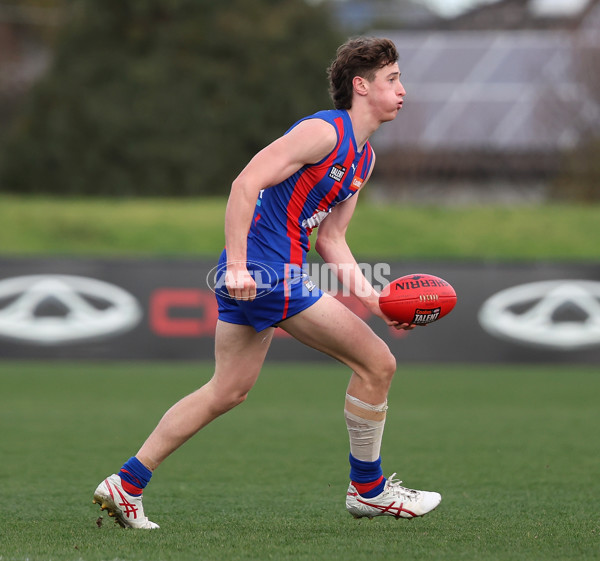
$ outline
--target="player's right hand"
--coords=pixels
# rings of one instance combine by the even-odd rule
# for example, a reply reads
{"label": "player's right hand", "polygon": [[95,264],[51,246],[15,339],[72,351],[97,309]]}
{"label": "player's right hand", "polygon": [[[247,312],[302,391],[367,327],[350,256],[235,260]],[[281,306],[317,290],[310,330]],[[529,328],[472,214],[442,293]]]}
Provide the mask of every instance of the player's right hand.
{"label": "player's right hand", "polygon": [[404,330],[408,331],[413,329],[417,326],[415,324],[401,323],[388,317],[381,309],[378,303],[378,297],[377,299],[371,300],[371,304],[366,303],[371,312],[375,315],[379,317],[391,328],[398,330]]}
{"label": "player's right hand", "polygon": [[400,321],[393,320],[389,318],[382,312],[380,316],[385,321],[388,326],[397,330],[404,330],[408,331],[413,329],[417,326],[415,324],[403,323],[398,322]]}
{"label": "player's right hand", "polygon": [[228,266],[225,277],[225,285],[230,296],[235,299],[251,301],[255,299],[257,291],[256,283],[252,276],[249,273],[246,267],[242,266]]}

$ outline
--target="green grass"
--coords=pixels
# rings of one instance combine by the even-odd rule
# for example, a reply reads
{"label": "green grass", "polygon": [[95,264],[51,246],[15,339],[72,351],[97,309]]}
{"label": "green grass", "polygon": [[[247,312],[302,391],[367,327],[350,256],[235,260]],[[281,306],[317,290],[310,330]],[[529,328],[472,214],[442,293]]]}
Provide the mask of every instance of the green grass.
{"label": "green grass", "polygon": [[[600,258],[599,206],[554,205],[511,207],[438,207],[370,204],[367,198],[360,202],[349,230],[348,239],[356,256],[364,258],[408,259],[545,260],[596,261]],[[59,199],[0,195],[0,255],[134,256],[207,256],[214,258],[224,245],[223,222],[226,199],[149,199],[131,200],[85,199]]]}
{"label": "green grass", "polygon": [[200,199],[192,200],[170,199],[149,199],[131,200],[109,199],[63,199],[16,197],[0,195],[0,221],[3,225],[0,234],[0,254],[9,255],[47,254],[52,255],[168,255],[216,255],[222,250],[224,242],[223,225],[225,199]]}
{"label": "green grass", "polygon": [[360,248],[357,252],[391,258],[466,259],[525,260],[586,260],[597,261],[600,257],[600,206],[579,206],[551,205],[535,206],[439,207],[373,206],[368,204],[358,207],[350,229],[350,246]]}
{"label": "green grass", "polygon": [[343,501],[347,484],[347,439],[341,408],[348,373],[335,363],[301,365],[269,363],[247,402],[205,429],[160,467],[145,495],[146,512],[163,527],[154,533],[122,530],[105,516],[97,527],[100,512],[90,499],[95,485],[134,452],[166,408],[209,378],[209,364],[33,363],[0,362],[0,498],[0,560],[266,560],[352,560],[395,559],[460,560],[598,560],[599,526],[597,498],[600,494],[597,430],[600,425],[600,379],[596,368],[564,366],[509,367],[499,366],[413,366],[398,375],[390,396],[390,408],[384,441],[384,470],[397,471],[410,487],[439,490],[445,497],[439,509],[424,518],[408,521],[391,519],[355,520],[345,512]]}

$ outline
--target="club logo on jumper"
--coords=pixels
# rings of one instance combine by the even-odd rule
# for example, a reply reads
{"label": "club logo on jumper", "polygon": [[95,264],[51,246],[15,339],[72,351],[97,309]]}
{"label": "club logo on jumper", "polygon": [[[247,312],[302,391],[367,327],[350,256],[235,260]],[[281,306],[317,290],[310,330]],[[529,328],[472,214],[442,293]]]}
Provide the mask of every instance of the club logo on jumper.
{"label": "club logo on jumper", "polygon": [[438,319],[441,309],[440,307],[432,309],[423,309],[419,308],[415,310],[415,315],[412,323],[419,325],[422,325],[434,322]]}
{"label": "club logo on jumper", "polygon": [[341,182],[343,179],[346,172],[347,168],[339,164],[336,164],[331,167],[329,174],[329,177],[337,182]]}
{"label": "club logo on jumper", "polygon": [[114,285],[94,279],[84,277],[65,275],[32,275],[0,280],[0,337],[38,345],[56,345],[78,342],[116,335],[128,331],[138,324],[142,315],[140,307],[136,299],[126,291]]}
{"label": "club logo on jumper", "polygon": [[[279,278],[275,269],[264,263],[249,261],[244,263],[249,274],[256,286],[256,294],[255,298],[259,298],[265,296],[275,290],[279,283]],[[217,293],[222,297],[234,300],[235,298],[230,295],[228,287],[238,286],[245,281],[243,278],[235,278],[233,273],[228,274],[227,269],[227,264],[223,263],[212,268],[208,273],[206,279],[207,285],[213,292]],[[237,263],[231,263],[232,266]]]}
{"label": "club logo on jumper", "polygon": [[581,280],[556,280],[524,284],[498,292],[487,300],[480,309],[478,316],[481,326],[493,336],[524,345],[564,351],[576,350],[600,345],[600,282]]}

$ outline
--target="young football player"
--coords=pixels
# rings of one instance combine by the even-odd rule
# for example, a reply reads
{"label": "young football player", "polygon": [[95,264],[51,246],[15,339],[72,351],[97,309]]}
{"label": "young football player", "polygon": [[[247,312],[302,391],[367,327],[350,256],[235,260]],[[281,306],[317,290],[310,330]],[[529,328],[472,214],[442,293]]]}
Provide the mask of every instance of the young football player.
{"label": "young football player", "polygon": [[[392,477],[385,479],[381,466],[380,450],[387,410],[387,396],[397,364],[386,343],[344,305],[315,286],[303,269],[312,229],[318,227],[315,248],[324,261],[340,272],[340,279],[370,312],[397,329],[411,329],[414,325],[399,324],[386,317],[378,306],[378,294],[362,273],[344,237],[361,192],[372,172],[376,157],[368,140],[381,124],[394,119],[402,107],[404,95],[395,45],[388,39],[359,37],[348,41],[340,47],[328,71],[331,95],[335,109],[321,111],[298,121],[286,133],[258,153],[233,182],[225,214],[226,249],[221,254],[217,294],[219,314],[216,330],[214,377],[202,387],[170,407],[135,456],[126,461],[119,472],[99,483],[93,498],[125,527],[152,529],[159,526],[145,517],[141,496],[154,470],[175,450],[214,419],[244,401],[257,379],[277,326],[303,343],[341,361],[351,369],[344,410],[350,443],[350,481],[345,506],[354,517],[371,517],[383,515],[406,518],[421,516],[436,508],[442,499],[439,493],[407,489]],[[273,277],[267,287],[257,281],[258,273],[268,267]]]}

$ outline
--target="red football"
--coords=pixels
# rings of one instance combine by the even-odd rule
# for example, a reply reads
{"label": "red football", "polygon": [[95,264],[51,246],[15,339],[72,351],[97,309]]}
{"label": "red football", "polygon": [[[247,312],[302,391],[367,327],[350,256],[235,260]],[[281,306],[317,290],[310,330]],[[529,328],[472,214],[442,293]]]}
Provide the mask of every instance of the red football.
{"label": "red football", "polygon": [[455,306],[457,299],[455,291],[448,282],[438,277],[427,274],[411,274],[399,278],[389,283],[382,291],[379,298],[379,305],[384,314],[391,319],[404,323],[424,325],[434,322],[448,314]]}

